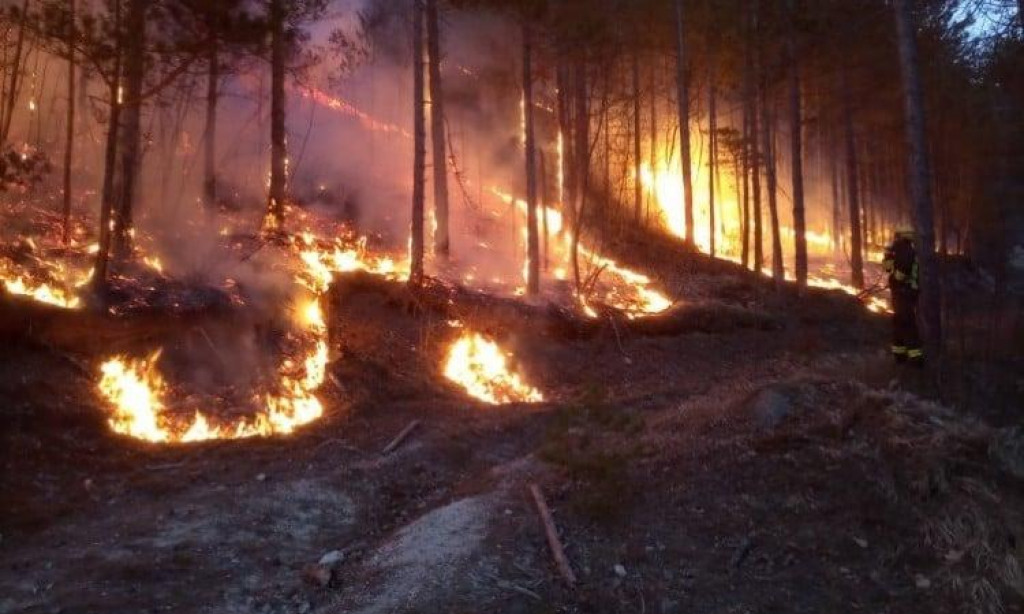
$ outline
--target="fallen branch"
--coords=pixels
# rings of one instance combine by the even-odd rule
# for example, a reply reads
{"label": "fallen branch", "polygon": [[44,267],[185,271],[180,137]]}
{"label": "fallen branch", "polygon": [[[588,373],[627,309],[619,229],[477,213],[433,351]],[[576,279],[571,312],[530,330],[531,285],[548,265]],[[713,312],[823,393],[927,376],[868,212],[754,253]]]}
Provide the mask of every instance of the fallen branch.
{"label": "fallen branch", "polygon": [[532,598],[537,601],[542,601],[542,597],[535,592],[512,582],[498,578],[497,585],[500,588],[516,592]]}
{"label": "fallen branch", "polygon": [[530,490],[545,529],[547,540],[557,567],[563,578],[571,588],[576,584],[576,578],[566,556],[549,509],[540,488],[534,484],[530,484]]}
{"label": "fallen branch", "polygon": [[387,455],[394,451],[420,424],[420,420],[412,420],[383,450],[381,455]]}

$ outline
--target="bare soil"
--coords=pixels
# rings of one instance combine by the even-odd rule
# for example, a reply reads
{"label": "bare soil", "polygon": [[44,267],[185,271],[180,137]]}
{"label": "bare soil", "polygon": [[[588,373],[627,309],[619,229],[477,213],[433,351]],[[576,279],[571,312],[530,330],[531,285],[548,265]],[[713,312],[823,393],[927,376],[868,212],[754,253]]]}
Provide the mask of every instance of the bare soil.
{"label": "bare soil", "polygon": [[[752,330],[719,322],[711,331],[659,337],[624,336],[611,329],[585,342],[552,339],[536,326],[491,331],[514,353],[525,378],[548,396],[545,404],[488,407],[467,398],[440,377],[441,355],[451,332],[445,323],[378,296],[352,301],[343,317],[345,354],[331,367],[334,381],[322,394],[329,415],[292,437],[169,447],[132,442],[108,432],[90,355],[73,356],[11,338],[0,351],[0,463],[0,613],[48,613],[563,612],[826,612],[1024,612],[1024,498],[1018,432],[993,427],[924,399],[929,383],[925,374],[895,368],[886,358],[886,321],[866,313],[850,298],[823,292],[799,299],[723,266],[679,259],[654,271],[676,295],[755,310],[780,322],[773,330]],[[543,488],[580,584],[570,589],[557,574],[527,488],[533,482]],[[414,418],[423,423],[396,452],[382,456],[384,446]]]}

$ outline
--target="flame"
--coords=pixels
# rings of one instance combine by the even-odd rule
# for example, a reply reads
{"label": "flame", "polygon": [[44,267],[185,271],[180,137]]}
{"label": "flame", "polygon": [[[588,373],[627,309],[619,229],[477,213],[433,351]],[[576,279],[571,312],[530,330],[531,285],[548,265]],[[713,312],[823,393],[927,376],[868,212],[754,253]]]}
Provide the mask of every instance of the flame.
{"label": "flame", "polygon": [[164,410],[162,398],[166,385],[155,366],[159,356],[159,351],[147,358],[136,360],[120,357],[113,358],[103,363],[100,369],[102,375],[99,385],[99,390],[115,409],[109,423],[114,431],[151,442],[166,442],[171,434],[162,423],[161,416]]}
{"label": "flame", "polygon": [[253,401],[261,408],[255,416],[225,423],[197,410],[188,419],[167,410],[169,389],[156,366],[159,352],[145,359],[113,358],[102,363],[99,390],[112,409],[111,426],[118,433],[152,442],[184,443],[218,439],[236,439],[287,434],[322,417],[325,409],[315,393],[325,383],[329,359],[328,330],[320,299],[328,290],[336,273],[362,271],[391,278],[408,277],[408,265],[386,255],[370,254],[365,237],[355,238],[349,236],[326,239],[305,232],[291,238],[288,248],[298,264],[297,281],[311,292],[296,301],[292,310],[295,329],[289,336],[299,348],[295,355],[284,359],[278,369],[277,378],[271,389],[254,394]]}
{"label": "flame", "polygon": [[495,405],[510,403],[531,403],[542,402],[544,398],[541,392],[525,383],[519,374],[510,370],[506,355],[497,344],[478,333],[466,332],[450,347],[445,364],[444,374],[446,378],[462,387],[471,396],[488,404]]}
{"label": "flame", "polygon": [[[598,293],[602,302],[626,313],[627,317],[632,318],[661,313],[672,305],[673,301],[660,292],[652,288],[653,282],[649,277],[625,267],[613,260],[597,253],[581,242],[578,246],[579,253],[587,259],[592,267],[598,268],[612,278],[604,282]],[[557,257],[566,262],[571,258],[572,240],[568,233],[563,233],[565,222],[561,212],[545,205],[539,205],[538,216],[548,215],[548,242]],[[507,205],[515,205],[522,215],[526,215],[528,205],[525,200],[515,197],[495,186],[489,191]],[[587,302],[585,298],[580,297],[580,306],[589,317],[596,317],[596,311]],[[567,279],[567,267],[556,267],[554,274],[556,279]],[[524,258],[523,279],[527,277],[528,262]],[[521,233],[524,246],[528,238],[524,229]]]}
{"label": "flame", "polygon": [[0,259],[0,280],[8,293],[26,297],[37,302],[65,309],[78,309],[83,302],[73,289],[84,285],[91,276],[91,271],[76,279],[74,273],[59,263],[44,266],[46,275],[32,273],[27,267],[20,267],[5,259]]}
{"label": "flame", "polygon": [[411,134],[402,127],[379,120],[358,108],[351,103],[339,97],[334,96],[313,87],[299,89],[301,95],[319,105],[341,114],[356,118],[363,127],[371,131],[392,134],[399,134],[407,138],[411,138]]}
{"label": "flame", "polygon": [[295,238],[293,242],[305,267],[304,282],[313,292],[324,293],[332,282],[334,274],[361,271],[394,279],[407,279],[410,271],[408,261],[399,262],[390,256],[371,254],[368,249],[366,236],[354,240],[338,238],[328,241],[316,238],[310,233],[303,233]]}
{"label": "flame", "polygon": [[[652,196],[665,228],[674,236],[683,239],[686,235],[684,195],[681,169],[662,158],[654,167],[647,161],[641,165],[641,182],[648,194]],[[741,236],[740,223],[735,214],[737,208],[734,197],[729,197],[729,191],[723,190],[720,206],[717,210],[719,223],[715,230],[716,256],[740,264]],[[859,299],[871,311],[877,313],[891,313],[889,302],[883,297],[865,294],[859,289],[840,281],[833,266],[827,265],[816,274],[808,276],[808,286],[843,291]],[[706,253],[710,253],[711,235],[712,231],[708,224],[709,214],[705,203],[695,202],[695,224],[694,235],[697,248]],[[809,251],[813,254],[830,257],[836,244],[835,239],[830,232],[807,229],[805,235]],[[780,235],[785,245],[793,245],[795,238],[795,229],[789,226],[780,225]],[[707,172],[695,174],[695,182],[700,180],[706,183],[702,191],[695,190],[695,196],[706,194]],[[869,261],[880,261],[882,256],[867,248],[865,255]],[[795,282],[795,276],[791,270],[785,270],[785,279]],[[769,264],[760,273],[771,278],[773,273]]]}
{"label": "flame", "polygon": [[323,405],[313,393],[324,383],[328,364],[327,329],[318,300],[314,299],[298,305],[295,311],[297,324],[314,339],[304,358],[297,361],[290,359],[284,360],[279,370],[278,391],[257,397],[264,407],[256,416],[221,425],[198,410],[188,419],[175,416],[167,411],[168,386],[157,368],[160,350],[144,359],[133,359],[119,356],[105,361],[100,368],[101,378],[97,388],[113,410],[109,423],[114,432],[153,443],[186,443],[220,439],[236,439],[292,433],[300,426],[311,423],[323,415]]}

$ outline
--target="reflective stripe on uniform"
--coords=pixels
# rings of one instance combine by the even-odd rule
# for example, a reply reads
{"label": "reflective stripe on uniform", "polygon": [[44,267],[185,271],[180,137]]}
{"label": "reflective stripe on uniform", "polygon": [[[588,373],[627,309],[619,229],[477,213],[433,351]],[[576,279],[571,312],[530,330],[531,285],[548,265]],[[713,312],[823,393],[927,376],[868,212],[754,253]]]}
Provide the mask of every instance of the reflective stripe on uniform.
{"label": "reflective stripe on uniform", "polygon": [[909,350],[906,346],[892,345],[892,353],[896,355],[903,355],[908,354]]}
{"label": "reflective stripe on uniform", "polygon": [[924,353],[922,349],[910,349],[906,351],[909,358],[915,359],[923,357]]}

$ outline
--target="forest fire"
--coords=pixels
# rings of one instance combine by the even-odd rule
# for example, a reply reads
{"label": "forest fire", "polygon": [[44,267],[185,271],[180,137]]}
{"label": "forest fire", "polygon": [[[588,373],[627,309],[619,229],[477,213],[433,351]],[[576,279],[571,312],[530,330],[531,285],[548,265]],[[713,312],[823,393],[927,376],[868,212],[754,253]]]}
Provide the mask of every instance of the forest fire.
{"label": "forest fire", "polygon": [[1013,614],[1024,589],[1024,437],[1020,417],[1024,352],[1024,0],[567,0],[546,2],[410,0],[0,0],[0,553],[0,612],[383,612],[604,612],[765,610]]}
{"label": "forest fire", "polygon": [[[653,288],[653,281],[647,276],[636,272],[589,248],[581,242],[577,245],[578,255],[582,257],[588,270],[587,275],[589,279],[587,296],[578,296],[581,309],[587,316],[596,317],[596,312],[590,303],[595,300],[624,312],[628,317],[633,318],[661,313],[673,304],[672,300]],[[566,273],[571,267],[573,243],[571,233],[566,227],[563,214],[559,211],[546,205],[540,205],[538,215],[543,221],[542,226],[547,228],[548,234],[546,242],[549,247],[553,260],[561,264],[554,271],[556,279],[565,279]],[[497,187],[492,187],[490,192],[508,205],[515,204],[519,213],[525,217],[528,205],[525,200],[519,199]],[[522,239],[526,243],[525,230]]]}
{"label": "forest fire", "polygon": [[[655,170],[649,163],[642,163],[640,179],[645,190],[657,206],[661,222],[669,233],[680,239],[686,238],[687,232],[684,213],[684,198],[682,173],[679,168],[671,169],[667,162],[661,162]],[[816,288],[841,291],[857,298],[871,311],[877,313],[890,313],[891,309],[888,300],[870,291],[865,291],[840,280],[835,267],[834,239],[828,231],[823,232],[805,231],[805,237],[809,252],[819,261],[825,261],[816,274],[808,275],[807,285]],[[718,219],[715,226],[715,256],[741,265],[742,226],[737,215],[737,202],[726,197],[717,209]],[[711,227],[706,209],[699,209],[694,231],[694,239],[698,248],[705,253],[711,253]],[[779,229],[780,235],[788,244],[792,244],[795,233],[792,227],[782,225]],[[784,279],[790,282],[797,281],[792,267],[784,267]],[[760,272],[770,278],[773,274],[771,266],[765,265]],[[880,254],[867,250],[874,260],[881,260]],[[729,173],[724,173],[734,185],[738,180]]]}
{"label": "forest fire", "polygon": [[117,357],[104,361],[100,368],[99,392],[111,407],[110,427],[117,433],[141,440],[157,443],[188,443],[219,439],[237,439],[293,433],[296,428],[314,421],[323,415],[323,405],[314,393],[324,383],[328,363],[327,328],[318,301],[312,300],[296,306],[295,322],[303,331],[301,358],[284,360],[279,368],[274,391],[254,395],[252,403],[264,406],[255,416],[224,422],[198,410],[185,417],[169,408],[170,387],[156,366],[162,352],[158,351],[143,359]]}
{"label": "forest fire", "polygon": [[80,299],[61,287],[45,282],[34,280],[23,274],[19,274],[8,270],[0,265],[0,275],[3,279],[4,288],[11,294],[28,297],[35,301],[66,309],[77,309],[81,303]]}
{"label": "forest fire", "polygon": [[493,341],[478,333],[466,331],[450,348],[445,361],[444,372],[445,377],[462,388],[471,396],[487,404],[496,405],[511,403],[535,403],[544,401],[543,393],[523,381],[522,377],[508,365],[508,355]]}
{"label": "forest fire", "polygon": [[[74,271],[64,263],[59,261],[43,261],[33,254],[24,265],[19,265],[7,258],[0,258],[0,280],[8,293],[28,298],[34,301],[65,309],[78,309],[82,303],[76,290],[89,282],[91,270],[81,273]],[[28,246],[34,248],[34,244],[29,241]]]}
{"label": "forest fire", "polygon": [[305,268],[303,272],[305,281],[312,291],[321,293],[327,290],[335,274],[362,271],[392,279],[407,279],[409,272],[408,261],[402,261],[389,255],[372,253],[367,246],[367,237],[361,237],[353,239],[337,238],[329,240],[320,239],[307,231],[294,237],[293,243]]}

